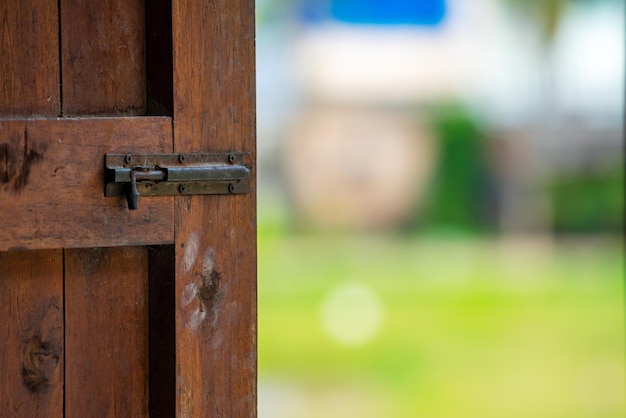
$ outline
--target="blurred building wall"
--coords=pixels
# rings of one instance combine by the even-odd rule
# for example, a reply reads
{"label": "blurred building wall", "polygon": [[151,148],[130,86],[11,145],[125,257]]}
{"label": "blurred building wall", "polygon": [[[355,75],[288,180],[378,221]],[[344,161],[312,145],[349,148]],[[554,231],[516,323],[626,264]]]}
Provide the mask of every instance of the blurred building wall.
{"label": "blurred building wall", "polygon": [[[598,171],[621,164],[621,131],[624,83],[623,3],[619,2],[577,3],[566,9],[549,45],[541,34],[539,25],[498,0],[432,2],[429,17],[421,21],[412,15],[403,20],[376,10],[382,3],[372,2],[372,10],[345,0],[339,1],[294,3],[291,19],[279,24],[259,24],[259,154],[269,162],[259,170],[262,183],[275,184],[278,179],[298,217],[311,225],[354,228],[389,227],[401,225],[428,207],[428,192],[442,157],[442,144],[436,121],[441,105],[462,107],[475,121],[485,142],[486,170],[493,178],[494,224],[506,231],[550,230],[555,212],[550,192],[551,182],[563,173]],[[408,13],[402,1],[384,4]]]}

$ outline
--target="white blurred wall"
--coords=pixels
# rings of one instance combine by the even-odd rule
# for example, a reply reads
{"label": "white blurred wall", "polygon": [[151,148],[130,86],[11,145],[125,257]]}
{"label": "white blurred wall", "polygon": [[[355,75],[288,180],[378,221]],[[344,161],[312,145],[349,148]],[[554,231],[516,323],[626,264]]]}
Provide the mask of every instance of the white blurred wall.
{"label": "white blurred wall", "polygon": [[[506,223],[517,224],[518,213],[535,220],[521,223],[544,225],[549,212],[539,187],[546,172],[566,164],[575,165],[589,154],[601,162],[620,155],[622,120],[624,105],[624,5],[617,1],[588,5],[576,3],[567,10],[550,46],[543,43],[533,23],[505,8],[501,0],[450,0],[445,21],[439,27],[353,25],[333,22],[308,26],[287,20],[257,27],[259,179],[262,196],[275,191],[290,190],[296,206],[306,213],[319,206],[329,215],[342,213],[347,218],[364,206],[372,208],[387,195],[375,190],[394,189],[371,181],[371,190],[361,184],[362,191],[369,199],[354,198],[352,206],[344,201],[350,193],[337,191],[355,180],[352,174],[327,176],[319,173],[343,173],[347,166],[330,154],[338,149],[362,148],[350,154],[350,165],[366,166],[378,158],[371,140],[372,132],[377,134],[381,144],[393,137],[399,154],[384,161],[408,167],[402,172],[380,163],[380,171],[360,169],[371,179],[387,178],[406,193],[424,191],[433,163],[423,159],[436,157],[436,139],[428,129],[427,121],[413,120],[409,110],[420,105],[444,102],[460,103],[479,116],[499,138],[518,138],[524,145],[510,147],[513,153],[523,149],[528,155],[518,156],[525,166],[509,179],[516,198]],[[403,199],[405,208],[370,210],[369,218],[381,217],[372,213],[389,213],[390,222],[409,213],[417,199]],[[409,166],[420,163],[425,168],[417,174]],[[412,122],[415,129],[399,130]],[[388,121],[403,119],[392,128]],[[309,214],[322,220],[329,216]],[[411,176],[415,177],[413,183],[404,181]],[[424,155],[411,155],[410,149]]]}

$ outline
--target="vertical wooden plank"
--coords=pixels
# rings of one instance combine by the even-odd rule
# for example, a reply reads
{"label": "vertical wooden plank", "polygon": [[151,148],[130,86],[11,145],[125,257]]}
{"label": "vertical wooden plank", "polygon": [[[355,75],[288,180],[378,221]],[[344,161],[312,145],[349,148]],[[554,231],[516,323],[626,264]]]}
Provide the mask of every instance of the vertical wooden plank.
{"label": "vertical wooden plank", "polygon": [[147,298],[148,255],[145,247],[109,248],[65,250],[66,340],[66,394],[65,407],[66,417],[121,417],[140,417],[147,416],[148,375]]}
{"label": "vertical wooden plank", "polygon": [[[148,416],[148,372],[149,368],[148,347],[148,251],[146,247],[72,250],[66,250],[65,294],[66,298],[66,384],[65,407],[66,417],[83,417],[87,413],[93,417]],[[63,114],[68,115],[131,115],[144,114],[146,109],[145,44],[145,12],[143,0],[60,0],[61,26],[63,96]]]}
{"label": "vertical wooden plank", "polygon": [[[0,410],[3,416],[28,417],[61,417],[63,413],[64,358],[63,335],[63,263],[61,250],[47,251],[14,251],[0,253],[0,334],[3,342],[0,346]],[[12,0],[0,2],[0,116],[57,116],[60,110],[58,22],[58,0]],[[4,162],[5,173],[0,173],[0,181],[8,181],[8,172],[12,169],[9,161]],[[5,143],[5,160],[9,151]]]}
{"label": "vertical wooden plank", "polygon": [[59,73],[59,53],[57,0],[5,0],[0,3],[0,116],[56,116],[60,112]]}
{"label": "vertical wooden plank", "polygon": [[[177,417],[256,417],[256,243],[255,184],[249,195],[229,196],[195,196],[176,199],[175,214],[176,282],[176,371]],[[174,108],[174,143],[176,152],[210,152],[239,151],[255,153],[254,0],[173,0]]]}
{"label": "vertical wooden plank", "polygon": [[61,417],[63,413],[63,319],[62,278],[63,265],[62,250],[42,251],[0,252],[0,335],[2,340],[0,352],[0,409],[2,416],[21,417]]}
{"label": "vertical wooden plank", "polygon": [[74,0],[61,0],[61,17],[63,112],[65,116],[86,115],[142,115],[146,113],[145,50],[145,13],[143,0],[98,0],[94,1]]}

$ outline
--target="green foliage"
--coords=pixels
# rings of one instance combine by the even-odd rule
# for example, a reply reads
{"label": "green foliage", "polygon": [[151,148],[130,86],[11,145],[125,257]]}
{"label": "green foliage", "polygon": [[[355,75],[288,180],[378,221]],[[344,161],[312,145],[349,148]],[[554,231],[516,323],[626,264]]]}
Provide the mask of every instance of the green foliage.
{"label": "green foliage", "polygon": [[422,217],[422,224],[430,229],[474,232],[492,229],[494,222],[491,211],[492,205],[491,181],[486,150],[486,139],[476,121],[462,109],[457,107],[436,109],[433,113],[434,125],[437,138],[438,158],[436,171],[430,189],[427,206]]}
{"label": "green foliage", "polygon": [[[259,388],[262,395],[268,382],[283,381],[287,389],[276,393],[272,399],[275,409],[292,403],[291,413],[271,416],[308,418],[359,417],[518,418],[539,417],[562,418],[616,418],[624,416],[624,369],[623,268],[621,248],[613,242],[599,247],[583,243],[543,248],[538,242],[518,243],[506,248],[496,241],[474,240],[424,240],[378,236],[332,237],[282,236],[259,236]],[[369,287],[378,295],[384,308],[384,322],[375,337],[363,346],[344,346],[325,332],[319,320],[320,306],[331,291],[345,282],[357,282]]]}
{"label": "green foliage", "polygon": [[620,167],[614,170],[597,173],[584,173],[562,176],[551,184],[550,192],[553,209],[553,227],[556,232],[583,232],[588,233],[607,232],[618,233],[622,231],[625,212],[624,207],[624,182],[622,169]]}

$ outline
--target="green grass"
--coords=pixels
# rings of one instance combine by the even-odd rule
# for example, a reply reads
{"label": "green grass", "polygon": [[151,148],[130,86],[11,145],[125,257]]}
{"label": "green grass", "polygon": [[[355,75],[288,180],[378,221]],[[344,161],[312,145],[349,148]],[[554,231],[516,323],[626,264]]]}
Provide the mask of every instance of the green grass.
{"label": "green grass", "polygon": [[[334,236],[326,235],[292,236],[271,228],[261,230],[259,238],[259,360],[260,418],[348,417],[515,418],[622,418],[625,414],[623,273],[622,246],[616,242],[589,242],[505,241],[501,240],[413,238],[389,236]],[[359,346],[346,346],[332,338],[321,326],[319,310],[326,297],[340,284],[358,282],[368,287],[378,296],[384,309],[383,323],[371,341]]]}

